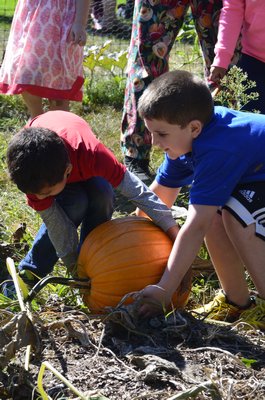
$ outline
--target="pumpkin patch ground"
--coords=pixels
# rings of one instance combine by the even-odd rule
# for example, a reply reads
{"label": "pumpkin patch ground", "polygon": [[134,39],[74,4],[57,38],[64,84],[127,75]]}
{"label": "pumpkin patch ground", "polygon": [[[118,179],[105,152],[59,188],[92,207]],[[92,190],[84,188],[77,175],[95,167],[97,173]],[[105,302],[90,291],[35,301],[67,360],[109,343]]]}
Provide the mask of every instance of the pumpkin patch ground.
{"label": "pumpkin patch ground", "polygon": [[[66,305],[59,295],[50,295],[37,312],[32,311],[30,320],[24,311],[14,313],[6,309],[1,312],[0,351],[0,399],[26,400],[31,399],[52,399],[135,400],[216,399],[265,399],[265,337],[263,332],[251,330],[245,330],[241,324],[231,325],[209,324],[194,318],[188,311],[194,304],[194,297],[190,299],[185,310],[177,311],[147,320],[140,320],[137,316],[137,302],[110,308],[108,314],[89,314],[86,309]],[[203,265],[194,265],[194,274],[198,276],[209,275],[209,271],[203,272]],[[26,352],[31,344],[29,368],[25,369]],[[55,370],[46,369],[40,378],[40,372],[45,362]],[[54,370],[62,375],[64,382],[55,375]],[[68,388],[67,383],[73,385]]]}

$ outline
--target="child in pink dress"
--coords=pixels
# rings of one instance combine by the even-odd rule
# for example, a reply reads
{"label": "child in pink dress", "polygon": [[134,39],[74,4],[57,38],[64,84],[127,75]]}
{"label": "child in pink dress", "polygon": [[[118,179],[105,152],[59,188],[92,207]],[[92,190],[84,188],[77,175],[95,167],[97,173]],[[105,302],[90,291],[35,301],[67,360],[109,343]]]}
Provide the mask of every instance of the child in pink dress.
{"label": "child in pink dress", "polygon": [[256,85],[255,91],[259,93],[259,99],[250,102],[242,109],[250,111],[257,110],[265,115],[265,31],[264,27],[265,15],[265,5],[264,1],[243,0],[223,0],[223,6],[219,20],[218,39],[215,48],[215,57],[211,67],[209,79],[218,84],[225,75],[231,61],[232,56],[237,43],[238,38],[241,32],[242,55],[238,65],[242,70],[248,74],[248,79],[255,81]]}
{"label": "child in pink dress", "polygon": [[21,94],[28,108],[31,118],[43,113],[42,98],[49,98],[50,109],[69,110],[69,100],[82,101],[83,70],[82,66],[83,54],[83,47],[86,42],[86,27],[89,5],[89,0],[18,0],[13,20],[3,63],[0,72],[0,93],[11,95]]}

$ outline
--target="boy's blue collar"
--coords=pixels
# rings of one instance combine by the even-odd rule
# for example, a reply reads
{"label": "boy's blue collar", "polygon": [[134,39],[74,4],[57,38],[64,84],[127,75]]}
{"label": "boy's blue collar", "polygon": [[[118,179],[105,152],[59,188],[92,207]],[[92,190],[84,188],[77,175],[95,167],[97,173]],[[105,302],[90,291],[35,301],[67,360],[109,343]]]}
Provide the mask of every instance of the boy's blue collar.
{"label": "boy's blue collar", "polygon": [[[215,123],[220,116],[220,114],[216,108],[217,106],[216,105],[213,109],[213,110],[211,118],[208,123],[207,123],[203,126],[202,131],[207,130],[211,125],[215,124]],[[219,106],[217,107],[219,108],[221,107]]]}

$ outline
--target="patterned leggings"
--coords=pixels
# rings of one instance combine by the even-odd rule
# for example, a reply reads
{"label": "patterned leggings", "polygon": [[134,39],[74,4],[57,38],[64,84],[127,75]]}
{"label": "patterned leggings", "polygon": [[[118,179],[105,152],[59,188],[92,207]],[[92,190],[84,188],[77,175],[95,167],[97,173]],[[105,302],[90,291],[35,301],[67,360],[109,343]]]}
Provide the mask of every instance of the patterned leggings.
{"label": "patterned leggings", "polygon": [[129,52],[127,71],[127,82],[125,91],[124,104],[121,133],[121,145],[124,155],[134,158],[141,159],[149,159],[151,147],[151,135],[145,127],[143,122],[139,117],[137,111],[137,104],[140,97],[147,85],[155,78],[168,71],[168,65],[169,55],[178,34],[182,26],[185,16],[190,6],[204,60],[205,76],[207,76],[212,62],[214,58],[214,48],[217,38],[219,14],[222,7],[222,0],[135,0],[131,40]]}

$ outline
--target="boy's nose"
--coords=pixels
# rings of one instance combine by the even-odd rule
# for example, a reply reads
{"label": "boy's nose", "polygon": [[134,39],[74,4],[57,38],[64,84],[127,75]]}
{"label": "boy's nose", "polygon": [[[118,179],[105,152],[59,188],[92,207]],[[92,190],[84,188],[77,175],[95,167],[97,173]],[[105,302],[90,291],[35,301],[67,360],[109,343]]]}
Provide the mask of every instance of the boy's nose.
{"label": "boy's nose", "polygon": [[152,139],[152,146],[159,147],[157,148],[162,148],[160,144],[160,143],[159,139]]}
{"label": "boy's nose", "polygon": [[158,144],[157,145],[157,140],[155,138],[153,134],[151,134],[151,140],[152,146],[157,146]]}

